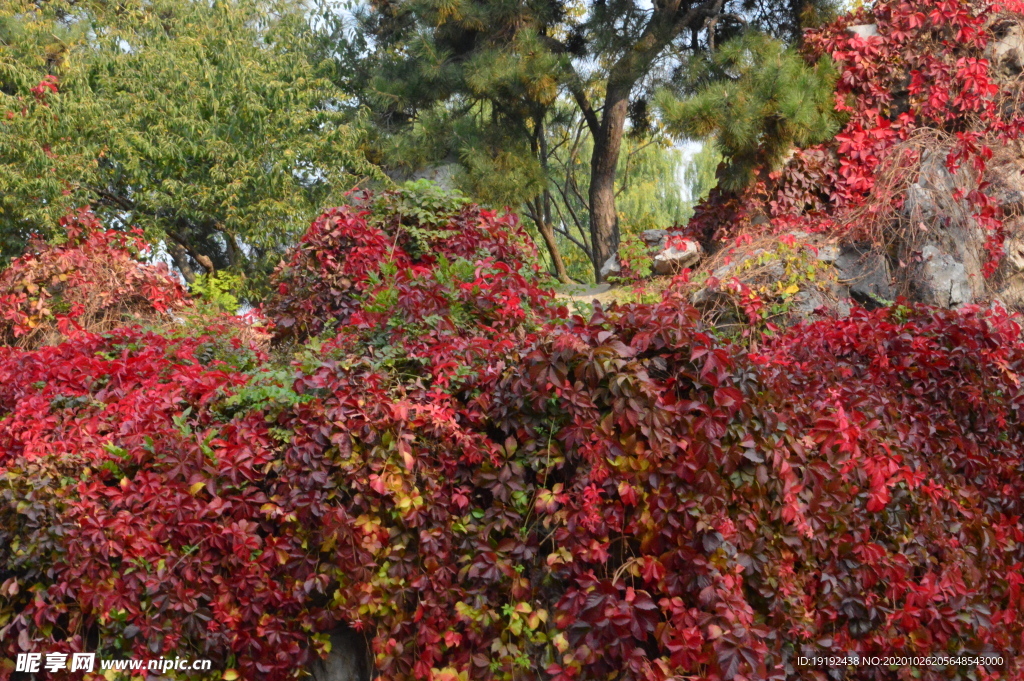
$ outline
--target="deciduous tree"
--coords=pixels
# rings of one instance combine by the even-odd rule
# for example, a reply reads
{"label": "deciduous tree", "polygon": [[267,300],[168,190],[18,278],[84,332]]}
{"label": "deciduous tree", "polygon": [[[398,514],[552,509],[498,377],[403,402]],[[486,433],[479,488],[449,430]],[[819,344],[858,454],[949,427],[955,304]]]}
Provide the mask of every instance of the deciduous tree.
{"label": "deciduous tree", "polygon": [[258,275],[301,232],[322,205],[336,200],[363,175],[375,172],[356,150],[355,137],[338,104],[339,92],[326,77],[329,65],[312,60],[313,41],[301,7],[271,0],[226,0],[210,4],[185,0],[149,0],[118,6],[49,3],[35,4],[6,0],[0,6],[0,227],[2,257],[16,255],[31,232],[53,237],[59,218],[72,208],[89,205],[107,225],[139,225],[154,243],[162,243],[187,280],[199,272],[227,268]]}

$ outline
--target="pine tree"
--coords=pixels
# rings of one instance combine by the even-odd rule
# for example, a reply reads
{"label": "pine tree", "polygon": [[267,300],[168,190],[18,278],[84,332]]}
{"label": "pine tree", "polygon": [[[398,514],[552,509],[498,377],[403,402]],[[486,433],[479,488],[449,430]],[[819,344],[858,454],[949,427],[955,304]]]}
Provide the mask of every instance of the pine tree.
{"label": "pine tree", "polygon": [[[685,56],[714,51],[715,45],[744,29],[765,32],[792,41],[798,39],[801,22],[811,20],[816,12],[827,12],[833,0],[656,0],[653,4],[640,0],[600,0],[589,3],[566,0],[373,0],[361,23],[373,40],[365,44],[373,59],[348,71],[361,75],[352,81],[364,88],[362,98],[375,112],[375,120],[388,132],[419,124],[441,108],[449,116],[475,116],[505,135],[516,136],[542,157],[540,138],[556,101],[569,102],[585,122],[593,144],[589,162],[588,196],[589,234],[595,271],[618,249],[619,229],[615,200],[617,172],[628,118],[631,131],[642,131],[648,126],[647,101],[674,68],[688,68]],[[528,166],[535,161],[524,158],[520,161]]]}
{"label": "pine tree", "polygon": [[676,85],[679,90],[693,93],[691,97],[679,98],[668,88],[659,93],[657,103],[669,130],[681,137],[712,141],[724,157],[724,165],[719,173],[720,184],[725,190],[736,191],[754,182],[756,170],[775,171],[791,147],[815,144],[831,138],[839,129],[834,107],[835,70],[827,55],[811,66],[794,50],[764,35],[748,33],[728,42],[713,54],[696,58],[685,72],[687,80]]}

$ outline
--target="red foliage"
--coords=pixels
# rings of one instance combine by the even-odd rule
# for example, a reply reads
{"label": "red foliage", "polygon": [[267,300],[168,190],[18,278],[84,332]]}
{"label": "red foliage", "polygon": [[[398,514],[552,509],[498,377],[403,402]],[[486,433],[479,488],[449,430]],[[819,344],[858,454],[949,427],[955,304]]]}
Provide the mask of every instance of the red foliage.
{"label": "red foliage", "polygon": [[61,337],[82,326],[97,331],[144,319],[151,321],[187,304],[184,291],[165,266],[145,265],[137,258],[149,248],[138,235],[105,230],[90,211],[84,210],[60,220],[66,240],[60,247],[39,242],[32,245],[29,253],[17,259],[0,274],[0,343],[32,344]]}
{"label": "red foliage", "polygon": [[[907,678],[1024,679],[1024,508],[1021,328],[1001,310],[941,312],[900,307],[792,328],[753,357],[700,327],[697,312],[680,296],[571,318],[538,283],[515,218],[469,206],[429,226],[373,212],[371,196],[319,218],[278,273],[268,310],[284,339],[311,340],[286,368],[216,332],[181,340],[135,330],[77,334],[64,344],[30,350],[0,346],[0,644],[7,658],[20,651],[97,650],[104,656],[171,654],[212,658],[249,678],[286,679],[322,650],[323,633],[343,622],[368,635],[381,678],[397,681],[476,679],[675,679],[890,678],[880,666],[800,665],[798,658],[998,652],[1003,668],[942,670],[900,664]],[[863,209],[878,187],[880,161],[915,130],[931,127],[957,137],[946,166],[984,174],[991,139],[1017,137],[1021,125],[998,106],[981,54],[992,9],[954,0],[882,0],[872,10],[881,37],[862,40],[844,29],[870,18],[865,12],[808,37],[808,51],[830,53],[841,65],[840,100],[851,120],[833,145],[800,151],[781,175],[749,190],[753,203],[716,193],[692,227],[707,237],[729,235],[720,221],[823,228]],[[114,235],[93,230],[6,271],[7,292],[0,313],[23,329],[55,272],[79,276],[74,289],[87,290],[113,256],[135,277],[144,273]],[[998,251],[999,209],[981,182],[968,200]],[[133,278],[125,290],[155,309],[175,304],[178,290]],[[762,313],[755,296],[744,309],[753,319]]]}
{"label": "red foliage", "polygon": [[[515,219],[469,208],[457,220],[467,233],[443,237],[447,255],[403,259],[403,267],[376,267],[362,255],[385,244],[380,231],[347,207],[319,219],[302,247],[314,264],[294,256],[292,281],[315,287],[315,269],[332,282],[337,267],[354,280],[350,289],[312,288],[325,307],[303,309],[312,321],[343,317],[334,338],[304,347],[287,371],[268,364],[267,358],[212,336],[177,341],[138,331],[79,336],[58,347],[0,350],[0,643],[7,657],[24,650],[100,650],[102,656],[177,654],[212,658],[248,678],[287,679],[319,649],[315,634],[345,622],[368,635],[383,679],[512,679],[818,678],[828,665],[798,665],[797,657],[997,651],[1008,661],[1003,669],[976,672],[987,678],[1024,679],[1022,478],[1024,338],[1003,312],[933,312],[899,307],[794,329],[753,357],[701,329],[696,311],[681,297],[569,318],[534,281],[531,268],[494,249],[517,242]],[[884,678],[878,666],[833,669],[851,678]],[[920,679],[947,678],[918,664]]]}
{"label": "red foliage", "polygon": [[[529,240],[514,215],[499,216],[494,212],[470,206],[453,215],[442,229],[430,230],[429,249],[421,253],[416,241],[418,229],[390,216],[373,216],[374,193],[358,192],[351,197],[353,205],[328,211],[314,222],[286,264],[282,264],[275,273],[273,283],[276,293],[266,305],[266,314],[276,322],[278,338],[302,339],[322,333],[329,325],[346,323],[359,306],[359,301],[384,270],[394,271],[401,281],[396,284],[408,287],[407,294],[430,285],[435,266],[440,258],[449,260],[482,258],[481,264],[506,274],[530,271],[522,263],[528,258]],[[431,300],[424,290],[417,300],[403,296],[403,301],[416,306],[425,305],[419,312],[421,317],[444,311],[445,302],[439,299]],[[492,303],[511,309],[521,302],[540,302],[536,290],[517,300],[515,294]],[[481,280],[475,283],[465,282],[465,291],[475,287],[490,290],[490,285]],[[494,280],[503,286],[503,277]]]}
{"label": "red foliage", "polygon": [[57,77],[53,75],[47,75],[35,86],[30,89],[31,92],[38,101],[45,102],[47,95],[58,92],[59,88],[59,81]]}
{"label": "red foliage", "polygon": [[[798,228],[809,232],[838,230],[855,239],[875,237],[864,218],[902,206],[902,196],[880,186],[884,173],[898,173],[904,182],[917,179],[899,171],[917,159],[900,159],[896,169],[891,165],[893,149],[925,130],[956,138],[958,146],[953,149],[947,163],[950,172],[963,165],[972,169],[976,185],[966,200],[978,226],[988,232],[986,275],[992,275],[1002,255],[1002,207],[988,192],[983,178],[992,154],[991,145],[1018,138],[1024,128],[1024,111],[1005,103],[985,52],[993,27],[1001,21],[1024,18],[1022,3],[963,0],[884,0],[846,15],[830,26],[806,33],[804,49],[810,62],[827,53],[837,64],[836,109],[847,118],[843,128],[833,141],[817,148],[800,150],[781,172],[772,174],[766,191],[749,190],[742,197],[712,196],[697,211],[695,219],[706,222],[705,230],[722,238],[733,235],[745,212],[771,214],[771,226],[779,232]],[[878,35],[864,38],[847,29],[858,24],[876,24]],[[722,198],[739,206],[722,206]]]}
{"label": "red foliage", "polygon": [[409,266],[408,258],[384,232],[366,223],[367,211],[359,212],[348,206],[327,211],[315,221],[303,237],[287,263],[277,267],[274,283],[277,295],[266,305],[268,315],[275,318],[280,337],[294,336],[300,339],[323,332],[328,322],[335,320],[345,322],[356,308],[358,298],[370,282],[370,274],[378,272],[382,264],[392,262],[403,268]]}

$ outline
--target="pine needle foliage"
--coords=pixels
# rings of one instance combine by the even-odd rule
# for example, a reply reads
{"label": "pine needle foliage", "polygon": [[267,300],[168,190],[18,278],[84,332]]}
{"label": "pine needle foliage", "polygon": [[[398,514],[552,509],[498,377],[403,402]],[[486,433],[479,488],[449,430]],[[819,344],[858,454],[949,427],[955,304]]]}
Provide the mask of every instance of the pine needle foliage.
{"label": "pine needle foliage", "polygon": [[[797,51],[761,34],[747,33],[726,43],[714,53],[693,59],[688,69],[683,70],[687,79],[672,89],[661,90],[657,98],[658,107],[669,130],[682,137],[714,141],[726,164],[720,178],[723,189],[738,190],[754,182],[756,168],[777,169],[793,145],[805,146],[827,141],[838,131],[839,122],[834,111],[835,69],[826,55],[814,64],[808,64]],[[693,93],[686,98],[675,95],[680,91]]]}

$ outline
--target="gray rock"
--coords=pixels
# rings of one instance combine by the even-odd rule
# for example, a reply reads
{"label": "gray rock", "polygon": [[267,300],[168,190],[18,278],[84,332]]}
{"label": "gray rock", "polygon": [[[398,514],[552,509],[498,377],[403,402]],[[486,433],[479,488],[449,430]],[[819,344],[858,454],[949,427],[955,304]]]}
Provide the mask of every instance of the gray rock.
{"label": "gray rock", "polygon": [[703,288],[694,292],[691,296],[690,300],[693,305],[699,307],[712,304],[717,299],[721,296],[721,293],[715,290],[708,288]]}
{"label": "gray rock", "polygon": [[877,24],[862,24],[860,25],[854,25],[847,28],[848,31],[861,38],[866,39],[870,37],[879,36]]}
{"label": "gray rock", "polygon": [[653,267],[656,274],[663,275],[675,274],[684,268],[692,265],[698,261],[702,254],[702,248],[697,242],[689,239],[674,240],[673,245],[658,253],[653,260]]}
{"label": "gray rock", "polygon": [[1024,31],[1019,24],[1011,23],[1004,28],[996,32],[996,37],[987,44],[985,55],[993,65],[1007,75],[1012,76],[1018,75],[1024,71]]}
{"label": "gray rock", "polygon": [[[988,236],[987,230],[978,227],[971,207],[965,198],[957,198],[956,189],[972,186],[974,181],[965,167],[952,174],[946,166],[945,155],[934,150],[926,150],[922,153],[920,173],[915,183],[907,189],[903,210],[909,226],[917,235],[903,243],[898,257],[909,262],[915,260],[920,249],[918,239],[925,238],[936,248],[964,268],[970,293],[965,299],[980,300],[988,295],[983,269],[988,257],[985,246]],[[926,286],[915,289],[915,295],[929,302],[935,300],[935,293]],[[1004,192],[1014,192],[1013,183],[1006,173],[1000,171],[999,176]],[[911,282],[920,276],[919,272],[909,271],[905,277]],[[921,270],[917,265],[911,265],[909,270]],[[939,299],[948,300],[948,295],[940,294]]]}
{"label": "gray rock", "polygon": [[1024,240],[1016,237],[1006,238],[1004,245],[1004,252],[1007,264],[1012,267],[1015,272],[1024,271]]}
{"label": "gray rock", "polygon": [[669,233],[665,230],[661,229],[650,229],[642,232],[640,236],[642,241],[653,251],[659,251],[663,249]]}
{"label": "gray rock", "polygon": [[945,308],[955,308],[967,304],[971,304],[974,300],[966,269],[963,264],[933,244],[926,244],[921,250],[922,262],[915,270],[911,284],[922,302]]}
{"label": "gray rock", "polygon": [[1024,275],[1018,274],[1009,279],[1001,290],[997,294],[997,299],[1007,307],[1013,309],[1019,309],[1024,308]]}
{"label": "gray rock", "polygon": [[[758,249],[752,252],[744,254],[735,259],[731,262],[716,269],[712,274],[713,277],[721,282],[732,278],[738,268],[752,258],[757,258],[766,253],[765,249]],[[773,258],[762,266],[767,277],[771,279],[781,279],[785,274],[785,265],[778,258]]]}
{"label": "gray rock", "polygon": [[868,309],[873,309],[887,305],[895,296],[890,281],[891,277],[887,259],[883,254],[856,245],[849,245],[844,247],[836,258],[835,263],[840,283],[849,286],[850,297]]}
{"label": "gray rock", "polygon": [[829,244],[827,245],[819,246],[816,257],[818,261],[826,263],[834,263],[838,257],[840,252],[839,247]]}
{"label": "gray rock", "polygon": [[618,255],[617,253],[613,253],[603,264],[600,269],[600,274],[602,279],[606,279],[611,276],[618,276],[621,272],[621,266]]}
{"label": "gray rock", "polygon": [[827,305],[827,301],[824,295],[820,291],[813,289],[802,290],[795,294],[793,298],[794,305],[792,309],[795,314],[804,318],[808,318],[812,317],[816,310]]}
{"label": "gray rock", "polygon": [[370,681],[371,662],[368,647],[363,637],[351,629],[343,628],[332,632],[330,636],[331,650],[326,659],[314,661],[309,670],[314,681]]}

